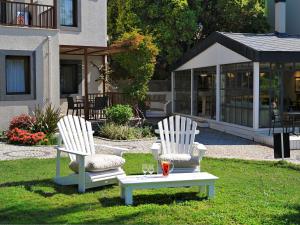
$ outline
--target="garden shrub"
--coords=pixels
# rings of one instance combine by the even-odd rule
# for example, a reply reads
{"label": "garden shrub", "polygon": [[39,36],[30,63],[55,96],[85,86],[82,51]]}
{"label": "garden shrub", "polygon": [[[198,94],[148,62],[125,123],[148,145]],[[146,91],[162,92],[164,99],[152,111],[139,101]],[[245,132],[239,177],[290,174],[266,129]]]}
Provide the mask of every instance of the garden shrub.
{"label": "garden shrub", "polygon": [[11,121],[9,125],[9,130],[13,130],[14,128],[18,128],[24,130],[31,130],[36,121],[35,117],[33,117],[29,115],[25,114],[21,114],[21,115],[14,117]]}
{"label": "garden shrub", "polygon": [[36,119],[36,122],[34,123],[33,130],[36,132],[42,132],[49,136],[51,136],[55,133],[57,132],[57,124],[59,121],[61,117],[60,114],[60,110],[58,107],[57,109],[52,106],[51,104],[47,104],[44,108],[36,107],[34,114]]}
{"label": "garden shrub", "polygon": [[148,137],[152,137],[154,136],[152,131],[150,127],[131,127],[127,125],[120,125],[112,123],[108,123],[101,127],[100,130],[100,136],[111,139],[116,140],[122,140],[139,139]]}
{"label": "garden shrub", "polygon": [[130,119],[134,116],[133,113],[132,108],[128,105],[119,105],[121,104],[110,107],[106,111],[106,116],[109,122],[112,122],[120,125],[124,125],[128,123]]}
{"label": "garden shrub", "polygon": [[8,142],[12,144],[31,145],[33,145],[47,143],[48,141],[45,134],[43,132],[31,133],[30,131],[24,130],[17,128],[13,128],[13,129],[7,132],[7,134]]}

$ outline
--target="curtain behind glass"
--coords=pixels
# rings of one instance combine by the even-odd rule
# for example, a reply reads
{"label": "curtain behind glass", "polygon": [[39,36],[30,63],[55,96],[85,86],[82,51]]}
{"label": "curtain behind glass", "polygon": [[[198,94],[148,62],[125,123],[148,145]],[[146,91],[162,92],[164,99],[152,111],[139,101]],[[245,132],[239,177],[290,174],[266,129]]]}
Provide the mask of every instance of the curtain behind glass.
{"label": "curtain behind glass", "polygon": [[64,26],[72,26],[76,25],[74,23],[73,15],[74,17],[74,9],[73,0],[61,0],[60,3],[60,24]]}
{"label": "curtain behind glass", "polygon": [[7,59],[6,62],[6,89],[7,93],[25,93],[25,61],[22,59]]}

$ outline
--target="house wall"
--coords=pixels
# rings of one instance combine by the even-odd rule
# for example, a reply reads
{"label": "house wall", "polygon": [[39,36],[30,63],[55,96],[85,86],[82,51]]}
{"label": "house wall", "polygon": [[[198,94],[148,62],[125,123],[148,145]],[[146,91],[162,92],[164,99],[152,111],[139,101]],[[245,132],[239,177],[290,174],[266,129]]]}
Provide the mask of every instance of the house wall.
{"label": "house wall", "polygon": [[[79,8],[78,17],[78,28],[60,27],[59,24],[59,17],[60,9],[59,11],[60,0],[57,0],[58,9],[57,10],[57,18],[59,33],[59,44],[62,45],[90,46],[96,46],[103,47],[107,46],[107,0],[78,0],[78,10]],[[37,0],[33,3],[49,5],[53,5],[53,0]],[[17,2],[21,2],[30,3],[32,0],[13,0]]]}
{"label": "house wall", "polygon": [[[103,47],[107,46],[107,0],[81,0],[81,5],[79,14],[80,18],[79,21],[80,25],[78,30],[74,29],[66,29],[60,26],[59,43],[61,45],[67,45],[90,46],[98,46]],[[59,6],[59,0],[58,1]],[[58,12],[59,15],[59,9]]]}
{"label": "house wall", "polygon": [[211,46],[203,52],[200,54],[196,56],[186,63],[179,67],[179,68],[175,70],[178,71],[187,69],[198,68],[204,67],[215,66],[219,64],[227,64],[241,62],[249,62],[250,60],[240,55],[225,47],[218,43],[215,43],[215,44]]}
{"label": "house wall", "polygon": [[[101,56],[92,56],[88,57],[88,65],[89,63],[88,72],[88,83],[89,93],[99,93],[103,92],[103,89],[102,82],[98,81],[94,81],[98,78],[99,74],[99,73],[96,67],[95,67],[90,63],[92,62],[99,66],[102,65],[102,60],[103,60]],[[60,59],[63,60],[81,60],[82,62],[82,77],[81,81],[79,85],[79,93],[72,96],[74,97],[79,96],[83,96],[84,94],[84,81],[85,83],[84,76],[84,57],[82,56],[61,55],[60,55]],[[66,114],[67,108],[67,99],[65,98],[60,98],[60,104],[61,110],[63,114]]]}
{"label": "house wall", "polygon": [[58,38],[58,31],[54,30],[40,29],[0,26],[0,53],[5,53],[5,51],[10,51],[14,50],[19,51],[31,51],[36,53],[34,58],[35,62],[35,99],[29,100],[22,100],[22,96],[20,94],[20,99],[16,101],[0,101],[0,129],[6,129],[11,118],[22,113],[32,113],[36,105],[41,105],[44,103],[49,101],[53,104],[57,106],[59,105],[59,92],[55,90],[59,90],[59,59],[57,56],[59,55]]}
{"label": "house wall", "polygon": [[[300,21],[298,18],[300,7],[300,1],[298,0],[286,0],[286,32],[290,34],[300,34]],[[271,31],[274,32],[275,22],[275,5],[274,0],[267,0],[267,15],[269,23],[271,27]]]}

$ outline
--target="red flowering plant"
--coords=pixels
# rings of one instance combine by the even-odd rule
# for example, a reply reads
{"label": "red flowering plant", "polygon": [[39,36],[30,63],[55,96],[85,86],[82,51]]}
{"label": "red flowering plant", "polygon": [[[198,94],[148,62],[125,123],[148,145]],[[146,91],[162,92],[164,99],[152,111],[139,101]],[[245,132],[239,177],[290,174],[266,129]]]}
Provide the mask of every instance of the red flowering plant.
{"label": "red flowering plant", "polygon": [[48,141],[45,134],[43,132],[31,133],[28,131],[17,128],[13,128],[13,129],[7,132],[7,134],[8,142],[12,144],[31,145],[35,145],[40,143],[40,144],[48,142]]}

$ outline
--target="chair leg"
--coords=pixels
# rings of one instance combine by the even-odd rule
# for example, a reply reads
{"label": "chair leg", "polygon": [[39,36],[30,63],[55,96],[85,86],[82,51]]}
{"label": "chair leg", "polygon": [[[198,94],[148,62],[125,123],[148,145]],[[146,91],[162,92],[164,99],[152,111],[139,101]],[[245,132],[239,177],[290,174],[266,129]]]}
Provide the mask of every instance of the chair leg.
{"label": "chair leg", "polygon": [[79,193],[84,193],[86,188],[85,177],[85,157],[83,156],[77,156],[77,158],[79,161],[79,165],[78,182],[78,189]]}

